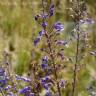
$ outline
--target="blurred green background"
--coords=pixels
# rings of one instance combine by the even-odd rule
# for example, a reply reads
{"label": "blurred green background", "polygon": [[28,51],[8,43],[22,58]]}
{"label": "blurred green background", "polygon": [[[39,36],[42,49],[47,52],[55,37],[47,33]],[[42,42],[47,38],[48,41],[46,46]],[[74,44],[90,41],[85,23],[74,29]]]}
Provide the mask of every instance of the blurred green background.
{"label": "blurred green background", "polygon": [[[39,63],[42,53],[40,51],[41,44],[35,48],[33,44],[33,41],[36,37],[38,33],[41,29],[39,25],[35,22],[34,17],[36,15],[42,11],[41,0],[0,0],[0,52],[2,53],[2,51],[7,50],[9,50],[11,53],[11,57],[12,57],[11,61],[14,67],[15,72],[20,75],[28,73],[28,72],[30,68],[30,61],[32,61],[34,63]],[[96,56],[89,55],[90,51],[95,51],[96,49],[96,25],[94,24],[88,35],[88,42],[87,42],[90,47],[86,48],[86,53],[85,57],[86,57],[82,62],[82,63],[88,65],[83,69],[82,67],[82,72],[79,73],[80,86],[77,87],[82,90],[80,92],[80,95],[77,96],[88,96],[88,94],[85,89],[85,86],[93,82],[95,82],[94,86],[96,87]],[[54,0],[55,6],[56,6],[55,10],[56,9],[54,18],[51,20],[56,21],[61,21],[64,25],[65,29],[63,33],[62,38],[66,38],[70,37],[70,32],[74,27],[74,23],[71,22],[73,22],[69,15],[70,14],[68,10],[66,9],[70,7],[69,1],[71,0]],[[88,8],[89,17],[93,18],[95,21],[96,15],[96,0],[86,0],[87,10]],[[73,56],[74,56],[74,49],[75,44],[71,43],[68,48],[65,48],[65,54],[70,57]],[[68,67],[69,69],[67,72],[63,77],[68,79],[70,83],[71,80],[70,77],[71,79],[70,73],[71,75],[70,67]],[[69,62],[64,63],[68,66],[71,66],[71,64],[69,64]],[[0,55],[2,58],[2,55],[1,53]]]}

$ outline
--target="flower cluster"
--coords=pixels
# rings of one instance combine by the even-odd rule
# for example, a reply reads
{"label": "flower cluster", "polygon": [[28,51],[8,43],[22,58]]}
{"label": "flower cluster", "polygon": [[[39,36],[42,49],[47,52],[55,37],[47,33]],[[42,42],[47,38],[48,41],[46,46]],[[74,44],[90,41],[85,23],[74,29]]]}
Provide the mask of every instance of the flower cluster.
{"label": "flower cluster", "polygon": [[[38,45],[42,37],[43,36],[46,40],[47,41],[46,44],[48,44],[44,46],[46,46],[45,50],[47,50],[47,54],[44,56],[43,57],[41,61],[41,67],[45,75],[43,75],[43,77],[39,80],[41,80],[41,84],[45,90],[46,92],[45,96],[54,96],[51,94],[55,94],[54,95],[58,93],[59,95],[60,96],[61,96],[61,87],[63,87],[64,89],[65,83],[63,80],[58,80],[60,81],[56,80],[60,78],[58,78],[57,67],[55,66],[59,65],[54,63],[56,63],[54,55],[58,53],[54,53],[57,51],[53,51],[57,49],[53,48],[55,49],[52,48],[54,44],[55,45],[57,46],[61,45],[65,46],[68,42],[63,40],[58,40],[57,38],[58,34],[57,36],[58,32],[60,34],[64,29],[64,28],[63,24],[59,21],[58,21],[51,26],[49,25],[48,20],[54,15],[54,11],[55,7],[54,4],[50,4],[49,10],[48,10],[46,14],[44,7],[43,9],[43,13],[41,15],[37,15],[35,16],[35,20],[42,26],[42,30],[39,33],[37,37],[34,41],[34,44],[35,46]],[[55,92],[56,90],[56,93],[54,93],[51,89],[52,87]],[[40,23],[39,20],[39,18],[42,18],[42,20]],[[50,26],[51,31],[50,31],[48,26]],[[54,40],[52,39],[53,37],[54,39]],[[44,6],[43,4],[42,6]],[[55,35],[52,35],[53,34]]]}

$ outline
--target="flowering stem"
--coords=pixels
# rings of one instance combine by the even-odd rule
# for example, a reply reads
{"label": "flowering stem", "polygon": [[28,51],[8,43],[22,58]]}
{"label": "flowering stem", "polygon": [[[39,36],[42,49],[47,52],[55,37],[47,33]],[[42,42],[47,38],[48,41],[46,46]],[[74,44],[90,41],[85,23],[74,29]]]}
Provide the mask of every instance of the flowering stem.
{"label": "flowering stem", "polygon": [[54,55],[51,47],[51,43],[48,35],[46,31],[45,34],[45,35],[47,39],[48,47],[50,51],[50,56],[52,60],[52,62],[54,69],[54,75],[56,80],[58,93],[59,93],[59,96],[61,96],[61,93],[58,80],[58,76],[56,70],[55,63],[54,58],[55,60]]}
{"label": "flowering stem", "polygon": [[[76,58],[74,71],[73,78],[73,83],[72,96],[74,96],[75,92],[76,83],[77,71],[78,58],[79,52],[79,44],[80,38],[79,40],[80,36],[79,38],[79,32],[77,32],[77,44],[76,57],[74,58]],[[79,25],[78,28],[79,30]]]}
{"label": "flowering stem", "polygon": [[[54,70],[54,76],[56,80],[56,84],[59,95],[60,96],[61,96],[61,93],[58,80],[58,76],[56,70],[55,64],[55,60],[52,48],[51,47],[51,43],[50,38],[46,30],[46,27],[44,27],[45,35],[48,45],[49,50],[49,54],[52,60],[52,62]],[[43,11],[43,15],[45,13],[44,6],[44,0],[42,0]],[[43,23],[45,21],[44,17],[43,19]],[[50,4],[51,2],[51,0],[50,0]]]}
{"label": "flowering stem", "polygon": [[80,16],[80,8],[79,4],[80,6],[79,2],[81,1],[77,0],[77,8],[78,12],[77,10],[78,14],[77,12],[78,15],[76,20],[77,26],[77,42],[76,49],[75,62],[74,70],[73,75],[73,83],[72,88],[73,86],[72,92],[72,96],[75,96],[75,91],[76,85],[77,71],[77,64],[79,63],[78,60],[79,50],[80,36],[80,30],[79,25],[80,27],[79,23],[81,14]]}

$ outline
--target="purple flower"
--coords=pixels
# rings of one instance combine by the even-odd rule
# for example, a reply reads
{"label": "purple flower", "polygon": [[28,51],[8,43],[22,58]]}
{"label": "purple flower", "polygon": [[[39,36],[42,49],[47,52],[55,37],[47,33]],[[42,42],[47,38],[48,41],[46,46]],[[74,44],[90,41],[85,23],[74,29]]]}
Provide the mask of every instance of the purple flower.
{"label": "purple flower", "polygon": [[65,41],[61,41],[63,40],[59,41],[56,41],[57,44],[61,45],[65,45],[69,42]]}
{"label": "purple flower", "polygon": [[59,22],[56,22],[54,26],[55,30],[58,31],[63,31],[64,30],[64,26]]}
{"label": "purple flower", "polygon": [[0,69],[0,76],[3,76],[5,72],[5,70],[1,68]]}
{"label": "purple flower", "polygon": [[44,64],[41,64],[42,69],[46,69],[48,66],[48,64],[44,63],[46,64],[42,63]]}
{"label": "purple flower", "polygon": [[28,92],[28,90],[29,92],[31,88],[28,86],[26,87],[25,87],[19,91],[20,94],[24,94]]}
{"label": "purple flower", "polygon": [[83,20],[81,18],[80,23],[80,24],[85,23],[90,24],[94,24],[96,22],[94,20],[90,18],[87,18]]}
{"label": "purple flower", "polygon": [[28,78],[19,76],[16,75],[16,79],[18,80],[22,80],[26,82],[30,82],[32,81]]}
{"label": "purple flower", "polygon": [[43,30],[39,32],[39,36],[40,36],[44,35],[44,30]]}
{"label": "purple flower", "polygon": [[63,88],[65,87],[66,81],[65,80],[61,80],[59,83],[59,86]]}
{"label": "purple flower", "polygon": [[42,26],[44,29],[47,25],[47,23],[46,22],[42,22]]}
{"label": "purple flower", "polygon": [[34,41],[34,45],[37,46],[38,42],[39,43],[41,38],[40,37],[39,35]]}
{"label": "purple flower", "polygon": [[50,76],[46,76],[40,80],[42,80],[42,82],[45,82],[51,79]]}
{"label": "purple flower", "polygon": [[16,80],[21,80],[21,77],[17,75],[16,76]]}
{"label": "purple flower", "polygon": [[46,90],[50,89],[49,88],[48,84],[45,84],[43,85]]}
{"label": "purple flower", "polygon": [[47,91],[46,92],[45,96],[52,96],[51,92]]}
{"label": "purple flower", "polygon": [[42,18],[46,19],[48,16],[48,14],[42,14]]}
{"label": "purple flower", "polygon": [[46,76],[43,78],[41,78],[41,82],[44,88],[44,89],[49,90],[49,88],[51,84],[52,83],[46,83],[51,79],[50,76]]}
{"label": "purple flower", "polygon": [[96,56],[96,51],[93,51],[89,53],[92,54],[90,55]]}
{"label": "purple flower", "polygon": [[10,85],[9,85],[5,87],[6,92],[7,91],[13,87]]}
{"label": "purple flower", "polygon": [[95,23],[93,19],[89,18],[88,17],[85,21],[89,23],[90,24],[94,24]]}
{"label": "purple flower", "polygon": [[24,80],[26,82],[31,82],[31,80],[30,79],[25,77],[21,77],[21,80]]}
{"label": "purple flower", "polygon": [[2,86],[6,85],[7,81],[7,79],[5,78],[1,80],[0,81],[0,87],[4,87]]}
{"label": "purple flower", "polygon": [[42,59],[42,64],[41,65],[42,69],[46,69],[48,66],[48,56],[44,56]]}

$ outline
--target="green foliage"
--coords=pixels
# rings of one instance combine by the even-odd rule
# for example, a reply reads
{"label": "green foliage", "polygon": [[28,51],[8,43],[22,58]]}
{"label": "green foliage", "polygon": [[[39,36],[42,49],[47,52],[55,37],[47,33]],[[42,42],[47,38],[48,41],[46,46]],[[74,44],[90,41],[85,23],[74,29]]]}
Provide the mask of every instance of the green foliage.
{"label": "green foliage", "polygon": [[[15,0],[17,6],[13,5],[9,6],[7,3],[9,2],[10,4],[10,0],[5,0],[0,0],[0,52],[3,51],[5,50],[3,49],[8,49],[9,47],[6,48],[7,44],[10,45],[9,40],[15,48],[15,49],[12,54],[16,55],[15,56],[16,61],[14,66],[17,74],[22,75],[26,73],[28,73],[28,69],[30,64],[30,59],[32,59],[32,62],[39,63],[42,54],[40,50],[39,50],[43,45],[44,41],[42,41],[41,45],[36,48],[34,48],[33,43],[33,41],[37,34],[40,29],[40,27],[38,27],[34,21],[34,17],[35,15],[41,7],[41,5],[40,7],[41,1],[39,0],[27,0],[23,2],[27,3],[23,6],[19,5],[21,4],[23,0],[22,1],[18,0]],[[86,64],[86,68],[84,68],[80,69],[80,72],[78,72],[78,78],[79,80],[77,90],[80,94],[77,96],[88,96],[88,94],[86,90],[86,88],[93,78],[95,76],[95,80],[92,81],[92,83],[96,90],[96,79],[95,74],[96,76],[96,55],[95,57],[91,55],[90,56],[90,51],[96,50],[96,25],[94,25],[93,28],[89,34],[88,41],[89,46],[86,50],[86,55],[87,53],[86,59],[85,59],[81,62],[84,64]],[[49,25],[52,25],[54,21],[58,21],[58,19],[65,23],[65,30],[60,38],[65,39],[69,38],[68,39],[75,34],[72,33],[73,27],[74,29],[74,24],[72,21],[66,8],[70,6],[68,2],[70,0],[54,0],[55,2],[56,9],[55,14],[56,15],[49,20],[51,21],[48,21]],[[67,67],[64,71],[65,73],[61,72],[63,73],[62,77],[66,78],[70,82],[72,79],[73,73],[72,66],[73,66],[75,62],[74,60],[74,56],[76,49],[76,42],[73,42],[64,49],[65,51],[65,53],[64,54],[71,58],[72,62],[68,61],[64,62],[64,66],[65,64]],[[96,11],[95,0],[87,0],[88,6],[87,5],[89,14],[90,12],[90,17],[92,17],[96,18]],[[69,92],[73,89],[70,88],[72,87],[70,83],[66,88],[67,89],[62,90],[62,93],[64,93],[64,96],[69,96]],[[35,56],[31,57],[30,52],[31,54],[31,50]],[[26,5],[28,3],[29,1],[29,5]],[[13,0],[11,0],[11,1],[15,1]],[[11,41],[10,39],[11,37]]]}

